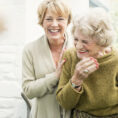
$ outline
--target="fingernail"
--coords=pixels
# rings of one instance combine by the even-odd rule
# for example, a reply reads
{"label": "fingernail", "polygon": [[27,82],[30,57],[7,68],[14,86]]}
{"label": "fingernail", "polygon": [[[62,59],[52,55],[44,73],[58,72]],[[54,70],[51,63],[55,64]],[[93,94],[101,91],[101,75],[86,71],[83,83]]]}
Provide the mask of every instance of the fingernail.
{"label": "fingernail", "polygon": [[65,57],[64,59],[64,63],[66,61]]}
{"label": "fingernail", "polygon": [[64,48],[64,51],[66,51],[66,48]]}
{"label": "fingernail", "polygon": [[97,60],[95,58],[91,57],[90,56],[90,60]]}
{"label": "fingernail", "polygon": [[90,57],[90,60],[93,60],[93,57]]}
{"label": "fingernail", "polygon": [[97,62],[97,60],[95,58],[91,57],[90,56],[90,60],[93,60],[96,64]]}
{"label": "fingernail", "polygon": [[97,62],[96,64],[96,68],[98,69],[99,68],[99,64]]}
{"label": "fingernail", "polygon": [[93,62],[98,63],[96,59],[93,60],[95,61]]}

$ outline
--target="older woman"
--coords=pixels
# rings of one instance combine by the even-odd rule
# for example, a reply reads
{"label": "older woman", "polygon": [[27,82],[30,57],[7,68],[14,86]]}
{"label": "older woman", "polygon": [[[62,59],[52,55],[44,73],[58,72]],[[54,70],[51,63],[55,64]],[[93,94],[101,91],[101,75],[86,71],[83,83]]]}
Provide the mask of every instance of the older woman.
{"label": "older woman", "polygon": [[68,42],[72,42],[68,39],[66,32],[67,27],[71,20],[71,14],[70,10],[66,4],[65,4],[60,0],[44,0],[40,5],[38,11],[39,20],[39,24],[44,28],[45,34],[37,40],[30,43],[24,48],[23,55],[23,65],[22,63],[23,68],[22,72],[23,76],[23,85],[22,83],[23,90],[26,95],[29,99],[34,99],[31,110],[31,117],[34,118],[60,118],[61,116],[60,112],[60,108],[56,100],[55,90],[58,82],[61,69],[61,68],[63,64],[66,60],[61,60],[61,56],[62,56],[64,50],[72,45],[72,44]]}
{"label": "older woman", "polygon": [[99,8],[94,8],[81,17],[77,18],[74,23],[73,29],[73,33],[75,42],[75,47],[74,49],[70,49],[64,54],[64,58],[67,60],[64,65],[62,71],[60,78],[59,85],[57,91],[57,99],[62,106],[66,109],[74,109],[73,111],[72,118],[118,118],[118,52],[114,49],[113,49],[106,54],[105,49],[109,47],[111,44],[112,40],[114,40],[114,33],[108,14],[103,10]]}

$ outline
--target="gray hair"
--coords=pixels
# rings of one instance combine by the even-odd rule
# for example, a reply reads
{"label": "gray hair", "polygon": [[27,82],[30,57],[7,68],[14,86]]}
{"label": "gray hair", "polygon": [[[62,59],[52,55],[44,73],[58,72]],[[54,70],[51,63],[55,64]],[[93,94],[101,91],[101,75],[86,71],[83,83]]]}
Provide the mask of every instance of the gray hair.
{"label": "gray hair", "polygon": [[82,34],[91,38],[97,42],[95,43],[101,46],[106,47],[110,45],[114,39],[115,33],[113,29],[111,19],[109,15],[104,9],[100,8],[92,8],[90,9],[89,9],[87,13],[86,13],[82,16],[76,16],[73,23],[72,33],[74,34],[75,30],[78,29]]}

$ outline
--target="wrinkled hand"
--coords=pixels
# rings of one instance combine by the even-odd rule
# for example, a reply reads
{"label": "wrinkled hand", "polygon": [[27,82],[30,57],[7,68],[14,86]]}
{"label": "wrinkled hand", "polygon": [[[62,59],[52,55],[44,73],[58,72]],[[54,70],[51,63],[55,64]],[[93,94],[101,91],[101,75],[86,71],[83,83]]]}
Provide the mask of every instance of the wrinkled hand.
{"label": "wrinkled hand", "polygon": [[64,48],[60,56],[57,69],[56,68],[56,72],[57,78],[59,78],[62,70],[63,65],[66,61],[66,59],[63,59],[62,61],[62,57],[65,51],[65,50]]}
{"label": "wrinkled hand", "polygon": [[94,72],[99,68],[99,64],[98,64],[97,60],[92,57],[87,57],[89,58],[85,58],[81,60],[81,61],[77,63],[74,73],[73,77],[72,77],[71,81],[77,85],[81,85],[83,83],[84,79],[86,79],[90,74]]}

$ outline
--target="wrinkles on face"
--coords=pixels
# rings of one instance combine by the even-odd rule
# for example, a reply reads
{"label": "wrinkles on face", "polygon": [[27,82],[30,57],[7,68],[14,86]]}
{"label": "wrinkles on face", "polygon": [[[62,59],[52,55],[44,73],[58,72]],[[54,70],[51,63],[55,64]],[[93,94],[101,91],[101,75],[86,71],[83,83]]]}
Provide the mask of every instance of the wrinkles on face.
{"label": "wrinkles on face", "polygon": [[84,36],[81,32],[76,29],[74,33],[74,40],[75,44],[74,42],[75,46],[76,50],[77,50],[77,54],[78,58],[79,58],[83,59],[81,58],[92,57],[97,58],[100,53],[102,53],[102,49],[100,45],[99,47],[98,43],[97,45],[95,39],[89,38],[91,37]]}

